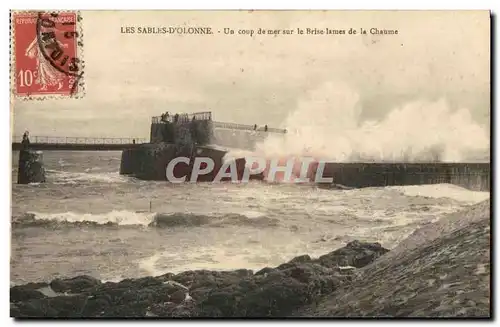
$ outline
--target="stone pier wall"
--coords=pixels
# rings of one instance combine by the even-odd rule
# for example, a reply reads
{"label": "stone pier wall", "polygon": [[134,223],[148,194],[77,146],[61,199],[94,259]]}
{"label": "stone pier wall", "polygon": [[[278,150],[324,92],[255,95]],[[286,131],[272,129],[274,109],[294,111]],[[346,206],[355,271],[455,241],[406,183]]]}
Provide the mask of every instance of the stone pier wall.
{"label": "stone pier wall", "polygon": [[157,143],[165,142],[169,143],[186,143],[187,133],[189,137],[195,140],[197,144],[204,145],[211,143],[213,130],[212,122],[208,120],[197,120],[193,121],[173,123],[166,123],[160,122],[151,124],[150,135],[150,143]]}
{"label": "stone pier wall", "polygon": [[[166,175],[166,168],[170,161],[175,158],[180,156],[190,158],[190,164],[181,163],[177,163],[173,171],[174,177],[179,178],[186,177],[186,181],[190,180],[195,157],[207,157],[212,159],[215,165],[212,172],[197,177],[196,182],[212,182],[223,165],[226,152],[208,147],[202,146],[197,146],[193,148],[180,145],[161,143],[156,144],[146,144],[142,145],[138,148],[129,149],[122,152],[120,174],[132,176],[144,180],[167,180]],[[236,167],[238,179],[242,178],[245,167],[245,159],[236,159]],[[252,179],[263,179],[260,175],[251,176]],[[224,178],[223,176],[222,181],[230,180],[230,177]]]}
{"label": "stone pier wall", "polygon": [[[388,186],[395,185],[414,185],[448,183],[460,186],[474,191],[489,191],[491,179],[490,164],[486,163],[327,163],[323,173],[323,177],[333,177],[333,183],[355,188]],[[214,171],[217,172],[222,163],[226,152],[201,146],[193,148],[173,144],[159,143],[157,144],[144,144],[139,147],[123,151],[120,170],[121,174],[134,176],[140,179],[149,180],[166,180],[166,167],[172,159],[179,156],[190,157],[194,156],[209,157],[213,159],[216,165]],[[178,164],[174,173],[175,177],[190,176],[193,160],[191,160],[191,165]],[[215,176],[207,175],[197,181],[210,181]],[[242,165],[239,170],[244,168],[244,161]]]}
{"label": "stone pier wall", "polygon": [[156,144],[144,144],[137,148],[129,149],[122,152],[122,155],[120,169],[120,174],[125,175],[130,175],[145,180],[166,180],[166,167],[169,161],[177,156],[191,156],[188,152],[184,153],[183,154],[175,144],[158,143]]}
{"label": "stone pier wall", "polygon": [[42,183],[46,181],[45,176],[45,170],[43,162],[43,154],[41,151],[27,150],[21,150],[19,153],[18,172],[18,176],[17,183],[20,184],[38,183]]}
{"label": "stone pier wall", "polygon": [[[249,150],[254,150],[257,143],[265,140],[270,133],[260,130],[255,131],[251,130],[214,127],[214,122],[207,120],[197,120],[185,122],[171,123],[156,122],[151,124],[150,135],[150,143],[157,143],[165,142],[170,143],[179,143],[178,138],[184,138],[185,131],[190,131],[193,135],[199,145],[215,144],[222,147]],[[278,133],[272,133],[273,137],[284,137],[284,134]]]}
{"label": "stone pier wall", "polygon": [[480,191],[489,191],[491,179],[490,163],[327,163],[323,175],[325,177],[332,177],[335,184],[340,184],[345,186],[358,188],[363,187],[385,186],[394,185],[416,185],[445,183],[454,184],[471,190]]}

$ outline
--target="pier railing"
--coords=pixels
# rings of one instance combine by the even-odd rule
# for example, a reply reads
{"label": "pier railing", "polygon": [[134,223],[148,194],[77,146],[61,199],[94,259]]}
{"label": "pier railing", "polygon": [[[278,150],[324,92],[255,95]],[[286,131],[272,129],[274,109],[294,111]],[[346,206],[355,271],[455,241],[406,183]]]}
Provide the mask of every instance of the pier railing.
{"label": "pier railing", "polygon": [[[232,123],[225,122],[213,121],[213,127],[218,128],[238,130],[253,131],[275,133],[280,133],[284,134],[287,133],[287,129],[282,129],[270,127],[260,126]],[[201,112],[203,113],[187,114],[180,114],[177,122],[190,122],[194,116],[196,120],[211,120],[211,112]],[[156,116],[152,117],[152,124],[159,124],[167,122],[174,122],[174,117],[170,115],[162,117],[160,116]]]}
{"label": "pier railing", "polygon": [[287,133],[287,129],[281,129],[269,127],[268,126],[267,130],[265,126],[246,125],[244,124],[229,123],[223,122],[218,122],[214,121],[213,124],[214,128],[218,128],[231,129],[238,130],[257,131],[261,132],[280,133]]}
{"label": "pier railing", "polygon": [[[149,143],[148,139],[144,138],[134,138],[130,137],[122,138],[96,137],[63,137],[41,136],[29,136],[30,143],[49,144],[132,144]],[[22,136],[15,136],[11,139],[13,143],[20,143],[22,140]]]}
{"label": "pier railing", "polygon": [[[212,113],[210,112],[197,112],[199,113],[185,114],[178,114],[178,121],[181,122],[188,122],[195,118],[195,120],[211,120],[212,118]],[[152,118],[152,122],[153,124],[157,124],[167,122],[174,122],[175,113],[174,115],[169,114],[168,116],[164,115],[165,116],[153,116]]]}

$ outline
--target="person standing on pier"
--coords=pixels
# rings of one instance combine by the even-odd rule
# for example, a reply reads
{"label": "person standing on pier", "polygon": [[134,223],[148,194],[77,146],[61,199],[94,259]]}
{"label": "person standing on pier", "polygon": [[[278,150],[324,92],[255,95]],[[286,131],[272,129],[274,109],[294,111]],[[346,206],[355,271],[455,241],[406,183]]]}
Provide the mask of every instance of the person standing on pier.
{"label": "person standing on pier", "polygon": [[169,120],[169,113],[168,111],[164,113],[161,116],[161,121],[164,122],[168,122]]}
{"label": "person standing on pier", "polygon": [[29,133],[30,132],[26,131],[25,132],[23,135],[22,142],[21,142],[23,149],[27,149],[28,148],[30,143],[29,138]]}

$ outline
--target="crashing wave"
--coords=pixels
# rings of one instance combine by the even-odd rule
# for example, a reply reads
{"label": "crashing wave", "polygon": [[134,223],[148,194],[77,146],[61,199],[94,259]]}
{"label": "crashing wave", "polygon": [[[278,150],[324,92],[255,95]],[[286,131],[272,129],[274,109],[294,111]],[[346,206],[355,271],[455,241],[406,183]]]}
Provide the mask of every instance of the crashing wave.
{"label": "crashing wave", "polygon": [[128,211],[113,211],[105,214],[95,214],[68,212],[51,214],[30,212],[15,218],[12,222],[12,227],[82,227],[86,226],[91,227],[141,227],[164,228],[187,227],[193,227],[206,225],[214,227],[235,226],[264,227],[274,227],[279,225],[279,220],[264,216],[252,217],[252,215],[234,214],[212,215],[203,215],[188,213],[159,213],[138,211],[134,212]]}

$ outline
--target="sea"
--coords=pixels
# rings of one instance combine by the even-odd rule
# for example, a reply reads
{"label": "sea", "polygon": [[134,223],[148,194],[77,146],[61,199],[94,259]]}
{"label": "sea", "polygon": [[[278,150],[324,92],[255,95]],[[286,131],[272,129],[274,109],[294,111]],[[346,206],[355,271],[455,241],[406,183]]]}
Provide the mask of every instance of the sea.
{"label": "sea", "polygon": [[46,169],[47,183],[23,185],[16,184],[18,152],[12,152],[11,285],[88,275],[107,281],[111,281],[198,269],[227,270],[244,268],[256,270],[281,264],[296,256],[305,254],[316,257],[332,251],[353,240],[378,242],[390,250],[416,229],[439,219],[445,215],[489,198],[490,192],[475,192],[451,184],[379,187],[348,190],[322,189],[310,184],[269,184],[264,182],[232,183],[169,184],[161,181],[143,181],[119,175],[121,152],[98,152],[44,151],[43,158]]}

